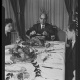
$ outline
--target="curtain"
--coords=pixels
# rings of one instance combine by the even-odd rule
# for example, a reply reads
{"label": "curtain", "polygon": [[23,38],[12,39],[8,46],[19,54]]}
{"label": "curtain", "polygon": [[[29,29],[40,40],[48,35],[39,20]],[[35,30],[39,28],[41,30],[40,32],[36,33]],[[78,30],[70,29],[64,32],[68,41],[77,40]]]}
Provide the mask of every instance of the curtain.
{"label": "curtain", "polygon": [[78,4],[78,0],[65,0],[65,3],[67,11],[69,15],[69,23],[71,23],[74,19],[75,21],[75,14],[76,8]]}
{"label": "curtain", "polygon": [[20,38],[21,37],[24,41],[25,39],[25,27],[24,23],[25,25],[24,20],[24,14],[25,4],[25,0],[11,0],[11,2],[14,12],[16,19],[17,26]]}
{"label": "curtain", "polygon": [[19,0],[20,12],[20,29],[21,37],[24,41],[25,39],[25,22],[24,17],[25,5],[25,0]]}
{"label": "curtain", "polygon": [[62,30],[64,30],[65,31],[67,27],[68,23],[68,20],[69,16],[67,11],[66,8],[64,0],[26,0],[25,5],[26,3],[25,8],[25,28],[26,32],[31,26],[32,28],[33,24],[37,23],[39,20],[39,16],[41,12],[42,7],[46,12],[48,15],[48,23],[53,24],[51,25],[55,25]]}
{"label": "curtain", "polygon": [[16,19],[16,23],[19,34],[19,36],[21,36],[20,33],[20,29],[19,16],[19,9],[18,4],[18,0],[10,0],[10,2],[11,2],[14,13]]}
{"label": "curtain", "polygon": [[10,0],[10,2],[11,2],[14,13],[16,20],[17,27],[19,34],[19,35],[24,41],[25,37],[25,32],[24,19],[24,9],[25,3],[24,5],[25,1],[25,0],[24,1],[20,0]]}
{"label": "curtain", "polygon": [[65,3],[67,11],[69,15],[69,23],[71,23],[72,19],[72,7],[73,3],[72,5],[73,1],[74,0],[65,0]]}
{"label": "curtain", "polygon": [[69,22],[70,24],[73,20],[76,24],[76,30],[78,31],[77,27],[78,29],[78,0],[65,0],[66,8],[69,15]]}
{"label": "curtain", "polygon": [[5,9],[5,18],[11,18],[13,21],[13,27],[15,31],[16,29],[16,21],[13,9],[12,8],[12,4],[11,6],[10,0],[2,0],[2,5]]}

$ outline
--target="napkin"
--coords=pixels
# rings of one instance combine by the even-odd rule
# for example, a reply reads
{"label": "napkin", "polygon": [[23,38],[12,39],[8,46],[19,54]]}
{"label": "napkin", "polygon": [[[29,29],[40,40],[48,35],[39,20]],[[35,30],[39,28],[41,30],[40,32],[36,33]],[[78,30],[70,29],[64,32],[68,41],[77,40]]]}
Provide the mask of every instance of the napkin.
{"label": "napkin", "polygon": [[10,58],[12,55],[11,54],[7,54],[6,56],[5,54],[5,63],[13,63],[12,59],[11,61]]}
{"label": "napkin", "polygon": [[5,55],[6,55],[10,53],[9,49],[5,49]]}

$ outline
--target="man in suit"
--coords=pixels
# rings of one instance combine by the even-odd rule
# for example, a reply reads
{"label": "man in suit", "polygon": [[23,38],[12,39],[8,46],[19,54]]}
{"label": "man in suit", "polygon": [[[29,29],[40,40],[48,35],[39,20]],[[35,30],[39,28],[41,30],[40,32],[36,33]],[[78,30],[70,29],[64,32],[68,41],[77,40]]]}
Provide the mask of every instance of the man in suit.
{"label": "man in suit", "polygon": [[55,27],[45,22],[47,22],[47,14],[43,13],[41,14],[39,19],[40,23],[34,24],[33,27],[32,27],[25,33],[28,35],[32,37],[38,35],[45,36],[46,41],[47,40],[51,40],[51,38],[52,34],[55,38],[56,40],[56,35],[57,31]]}
{"label": "man in suit", "polygon": [[75,50],[76,46],[76,25],[73,21],[69,26],[66,33],[67,33],[67,39],[71,41],[70,45],[71,43],[71,46],[67,48],[66,49],[66,59],[65,68],[65,72],[66,76],[65,74],[65,80],[75,80],[75,75],[76,69],[75,64],[76,66],[76,58],[75,60],[76,55],[75,52],[76,48]]}

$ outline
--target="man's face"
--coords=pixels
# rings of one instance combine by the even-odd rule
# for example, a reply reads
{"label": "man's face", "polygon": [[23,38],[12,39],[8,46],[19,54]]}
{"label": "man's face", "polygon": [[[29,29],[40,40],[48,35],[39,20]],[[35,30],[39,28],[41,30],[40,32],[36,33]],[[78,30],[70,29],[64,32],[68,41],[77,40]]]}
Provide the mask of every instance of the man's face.
{"label": "man's face", "polygon": [[44,14],[42,14],[40,18],[40,23],[44,25],[46,21],[46,15]]}
{"label": "man's face", "polygon": [[8,23],[5,28],[9,33],[12,29],[12,24],[10,23]]}
{"label": "man's face", "polygon": [[73,32],[75,31],[70,31],[68,28],[66,32],[68,40],[71,40],[73,36]]}

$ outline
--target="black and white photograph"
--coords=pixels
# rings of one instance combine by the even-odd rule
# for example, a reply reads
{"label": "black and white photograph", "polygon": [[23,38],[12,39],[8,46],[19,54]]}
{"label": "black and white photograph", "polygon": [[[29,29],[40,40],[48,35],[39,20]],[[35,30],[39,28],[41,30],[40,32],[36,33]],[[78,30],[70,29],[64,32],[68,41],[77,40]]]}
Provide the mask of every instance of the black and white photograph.
{"label": "black and white photograph", "polygon": [[77,43],[78,31],[78,0],[2,0],[2,32],[5,34],[1,36],[5,38],[2,39],[2,45],[4,42],[4,57],[4,79],[7,80],[77,80],[76,73],[76,61],[77,61],[76,57],[77,53],[77,49],[76,45],[79,43]]}

